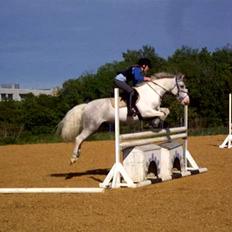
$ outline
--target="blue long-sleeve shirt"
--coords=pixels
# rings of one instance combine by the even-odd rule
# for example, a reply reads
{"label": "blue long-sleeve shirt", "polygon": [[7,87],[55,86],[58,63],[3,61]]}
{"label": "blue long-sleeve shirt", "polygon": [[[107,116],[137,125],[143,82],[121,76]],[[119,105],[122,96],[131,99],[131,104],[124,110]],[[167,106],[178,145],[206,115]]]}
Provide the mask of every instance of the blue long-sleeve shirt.
{"label": "blue long-sleeve shirt", "polygon": [[132,74],[134,78],[133,79],[133,84],[136,85],[143,81],[144,81],[144,76],[140,67],[136,66],[134,67],[132,67]]}
{"label": "blue long-sleeve shirt", "polygon": [[140,66],[131,66],[131,67],[123,71],[118,73],[118,74],[115,78],[120,81],[127,82],[128,82],[132,81],[134,86],[144,81],[144,76],[143,74]]}

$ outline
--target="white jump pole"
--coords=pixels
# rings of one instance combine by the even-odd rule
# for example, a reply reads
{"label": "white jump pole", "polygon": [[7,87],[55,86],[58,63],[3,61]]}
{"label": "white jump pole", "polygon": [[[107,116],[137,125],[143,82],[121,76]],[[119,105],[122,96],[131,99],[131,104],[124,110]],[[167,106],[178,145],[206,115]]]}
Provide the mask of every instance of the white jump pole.
{"label": "white jump pole", "polygon": [[[183,151],[184,160],[185,170],[187,170],[187,157],[188,143],[187,136],[184,140],[184,153]],[[184,125],[186,129],[186,133],[187,133],[188,123],[188,107],[186,104],[184,107]]]}
{"label": "white jump pole", "polygon": [[140,139],[142,138],[151,137],[157,137],[169,135],[176,133],[175,134],[182,132],[186,132],[187,130],[187,129],[184,125],[183,127],[179,127],[166,129],[163,129],[156,132],[154,131],[148,131],[133,133],[124,134],[120,135],[120,140]]}
{"label": "white jump pole", "polygon": [[127,141],[120,143],[121,150],[122,149],[124,149],[128,147],[131,147],[144,145],[156,142],[162,142],[169,141],[177,139],[185,139],[185,141],[187,137],[187,133],[179,133],[181,134],[177,134],[171,135],[167,134],[166,136],[151,138],[143,139],[139,139],[135,140]]}
{"label": "white jump pole", "polygon": [[6,193],[4,194],[15,193],[97,193],[102,192],[105,190],[102,188],[0,188],[0,193]]}
{"label": "white jump pole", "polygon": [[[184,137],[184,147],[183,145],[184,151],[184,160],[185,170],[187,171],[196,170],[200,170],[200,168],[195,161],[192,156],[188,149],[188,107],[186,104],[184,107],[184,126],[186,129],[186,133],[187,135],[185,139]],[[205,168],[201,168],[202,172],[207,171],[207,169]]]}
{"label": "white jump pole", "polygon": [[224,141],[219,147],[220,148],[231,148],[232,146],[232,120],[231,116],[232,118],[231,112],[232,114],[231,109],[231,92],[229,95],[229,133],[225,140]]}
{"label": "white jump pole", "polygon": [[[115,105],[115,162],[113,166],[103,182],[103,183],[100,184],[100,187],[105,188],[109,187],[114,188],[119,188],[123,186],[130,187],[136,187],[136,183],[135,185],[132,180],[126,172],[123,166],[120,161],[120,136],[119,113],[119,89],[115,87],[114,91]],[[123,178],[125,182],[121,182],[121,177]]]}

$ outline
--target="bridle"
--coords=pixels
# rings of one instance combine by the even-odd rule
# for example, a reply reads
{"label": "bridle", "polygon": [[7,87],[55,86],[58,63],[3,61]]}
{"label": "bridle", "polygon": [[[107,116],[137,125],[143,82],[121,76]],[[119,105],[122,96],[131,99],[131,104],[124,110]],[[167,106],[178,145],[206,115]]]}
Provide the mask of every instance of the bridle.
{"label": "bridle", "polygon": [[[182,101],[188,94],[188,89],[186,88],[184,88],[180,86],[180,82],[184,82],[176,75],[175,76],[175,84],[172,89],[169,90],[167,89],[163,86],[159,84],[153,80],[151,82],[162,89],[166,92],[168,91],[172,92],[175,96],[176,95],[178,100]],[[146,82],[147,85],[160,96],[161,99],[162,97],[156,89],[148,82]],[[177,88],[177,92],[178,93],[174,94],[173,91],[176,87]],[[182,93],[184,94],[181,94]]]}
{"label": "bridle", "polygon": [[[177,88],[177,92],[176,96],[177,94],[177,98],[180,102],[181,101],[188,95],[188,90],[189,89],[185,88],[185,86],[181,87],[180,84],[180,82],[184,82],[182,80],[178,80],[177,76],[175,76],[176,85],[175,85]],[[182,93],[184,94],[181,94]]]}

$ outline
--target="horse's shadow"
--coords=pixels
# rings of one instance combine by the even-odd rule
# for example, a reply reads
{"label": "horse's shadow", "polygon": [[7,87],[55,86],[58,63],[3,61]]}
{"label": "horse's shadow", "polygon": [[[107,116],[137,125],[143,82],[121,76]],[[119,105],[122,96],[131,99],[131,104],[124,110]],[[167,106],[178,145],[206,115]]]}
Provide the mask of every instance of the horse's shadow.
{"label": "horse's shadow", "polygon": [[[74,177],[77,177],[91,175],[102,175],[106,176],[108,174],[109,170],[110,169],[95,169],[91,170],[88,170],[84,172],[77,172],[61,173],[53,173],[49,175],[52,177],[58,177],[58,178],[60,177],[66,179],[64,180],[70,179]],[[91,176],[89,177],[100,182],[101,182],[103,181],[99,179],[94,177],[95,176]]]}

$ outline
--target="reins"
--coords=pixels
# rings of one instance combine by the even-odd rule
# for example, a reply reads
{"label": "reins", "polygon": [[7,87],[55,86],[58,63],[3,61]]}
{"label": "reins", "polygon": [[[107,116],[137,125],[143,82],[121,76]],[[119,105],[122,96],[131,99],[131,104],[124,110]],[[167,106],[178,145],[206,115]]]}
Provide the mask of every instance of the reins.
{"label": "reins", "polygon": [[[175,77],[176,81],[176,85],[170,90],[166,89],[165,87],[161,85],[156,82],[154,81],[156,80],[152,80],[151,82],[165,91],[165,92],[172,91],[177,85],[178,87],[178,84],[176,76]],[[160,96],[161,99],[163,96],[161,96],[157,90],[153,87],[152,88],[151,84],[148,82],[145,83],[155,92]],[[179,89],[177,86],[177,88],[179,93]]]}
{"label": "reins", "polygon": [[[161,99],[162,97],[156,89],[152,86],[150,86],[152,85],[148,82],[145,83],[155,92],[160,96]],[[156,83],[153,81],[151,81],[152,83],[160,87],[162,86],[160,86]],[[167,89],[162,88],[165,90]]]}
{"label": "reins", "polygon": [[[159,84],[154,80],[150,81],[155,85],[159,87],[165,91],[166,92],[172,92],[172,91],[176,86],[177,88],[177,92],[176,96],[181,99],[180,96],[181,91],[182,93],[186,93],[186,94],[188,93],[187,89],[184,89],[184,90],[180,88],[179,83],[177,77],[178,76],[174,76],[175,80],[175,85],[169,90],[167,89],[163,86]],[[155,92],[160,96],[161,99],[164,96],[161,96],[157,90],[148,82],[145,83]]]}

